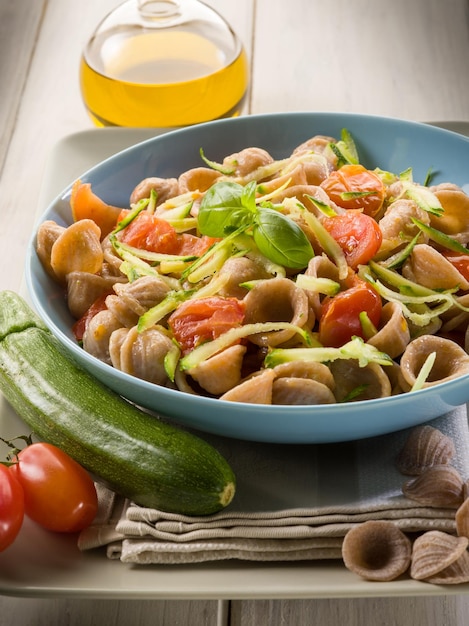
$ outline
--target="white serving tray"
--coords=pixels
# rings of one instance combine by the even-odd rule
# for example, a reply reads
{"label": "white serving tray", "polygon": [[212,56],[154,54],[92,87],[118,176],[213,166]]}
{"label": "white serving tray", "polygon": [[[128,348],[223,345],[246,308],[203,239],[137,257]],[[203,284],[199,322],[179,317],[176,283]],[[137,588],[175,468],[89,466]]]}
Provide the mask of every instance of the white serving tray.
{"label": "white serving tray", "polygon": [[[469,592],[469,585],[439,587],[407,579],[384,583],[369,583],[348,572],[340,561],[327,562],[275,563],[252,563],[241,561],[228,561],[193,565],[155,566],[134,566],[108,560],[103,550],[81,553],[76,546],[76,536],[64,536],[45,531],[27,520],[16,542],[0,555],[0,594],[14,596],[137,599],[299,599],[318,598],[446,595]],[[41,214],[48,203],[76,178],[98,162],[120,150],[158,134],[159,130],[107,128],[82,132],[67,137],[57,144],[48,161],[38,207]],[[0,396],[0,436],[7,438],[27,433],[27,428]],[[469,123],[438,123],[460,133],[469,134]]]}

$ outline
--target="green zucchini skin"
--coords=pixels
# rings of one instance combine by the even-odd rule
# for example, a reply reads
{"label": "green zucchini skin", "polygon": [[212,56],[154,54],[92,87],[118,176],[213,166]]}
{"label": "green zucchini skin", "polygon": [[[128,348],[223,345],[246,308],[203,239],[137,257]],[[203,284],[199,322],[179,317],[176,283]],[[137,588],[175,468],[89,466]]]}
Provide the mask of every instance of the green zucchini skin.
{"label": "green zucchini skin", "polygon": [[[105,386],[66,356],[57,339],[46,329],[34,313],[19,296],[11,292],[0,292],[0,389],[18,414],[38,437],[60,447],[96,477],[115,491],[143,506],[191,515],[205,515],[217,512],[228,505],[235,493],[235,476],[228,462],[216,449],[201,438],[142,411]],[[8,319],[12,326],[8,332]]]}

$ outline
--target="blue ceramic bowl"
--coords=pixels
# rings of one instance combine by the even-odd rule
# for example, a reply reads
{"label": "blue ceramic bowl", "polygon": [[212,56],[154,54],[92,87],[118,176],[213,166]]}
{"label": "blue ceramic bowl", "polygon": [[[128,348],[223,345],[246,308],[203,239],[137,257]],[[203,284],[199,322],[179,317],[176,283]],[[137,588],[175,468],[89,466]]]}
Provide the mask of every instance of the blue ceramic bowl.
{"label": "blue ceramic bowl", "polygon": [[[82,175],[82,181],[91,183],[95,193],[111,205],[126,206],[132,189],[142,179],[149,176],[177,176],[185,170],[200,165],[200,147],[211,159],[220,161],[227,155],[250,146],[266,148],[275,159],[287,156],[294,147],[317,133],[338,137],[344,127],[350,131],[358,147],[361,162],[368,167],[378,167],[398,173],[412,166],[415,181],[423,182],[430,167],[436,174],[434,182],[450,181],[463,186],[469,184],[469,139],[452,132],[418,123],[368,115],[306,112],[258,115],[222,120],[174,131],[139,144],[111,157]],[[232,403],[188,394],[154,385],[123,373],[87,354],[75,342],[71,332],[72,320],[67,310],[61,290],[46,274],[37,258],[34,237],[30,246],[26,270],[27,284],[33,304],[48,326],[77,361],[104,383],[128,399],[171,420],[198,430],[246,440],[286,443],[315,443],[345,441],[379,435],[416,425],[441,415],[469,400],[469,375],[434,387],[393,397],[345,404],[313,406],[278,406]],[[71,223],[70,186],[48,208],[43,217],[66,225]]]}

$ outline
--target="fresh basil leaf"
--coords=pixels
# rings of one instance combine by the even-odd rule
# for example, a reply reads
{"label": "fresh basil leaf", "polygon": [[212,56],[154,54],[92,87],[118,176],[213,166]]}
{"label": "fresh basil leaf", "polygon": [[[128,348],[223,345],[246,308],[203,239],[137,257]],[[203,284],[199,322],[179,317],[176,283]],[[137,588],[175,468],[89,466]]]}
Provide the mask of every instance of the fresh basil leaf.
{"label": "fresh basil leaf", "polygon": [[243,189],[242,200],[243,205],[245,208],[255,212],[257,211],[256,202],[256,197],[257,185],[256,181],[252,181],[246,185]]}
{"label": "fresh basil leaf", "polygon": [[291,268],[303,268],[307,266],[310,259],[315,255],[310,243],[302,229],[292,220],[277,211],[270,209],[260,209],[256,215],[253,230],[253,238],[261,253],[273,262]]}
{"label": "fresh basil leaf", "polygon": [[201,233],[213,237],[222,237],[243,225],[245,223],[247,227],[252,220],[249,209],[245,208],[245,188],[237,183],[231,182],[221,182],[215,184],[207,190],[201,203],[198,215],[198,226]]}

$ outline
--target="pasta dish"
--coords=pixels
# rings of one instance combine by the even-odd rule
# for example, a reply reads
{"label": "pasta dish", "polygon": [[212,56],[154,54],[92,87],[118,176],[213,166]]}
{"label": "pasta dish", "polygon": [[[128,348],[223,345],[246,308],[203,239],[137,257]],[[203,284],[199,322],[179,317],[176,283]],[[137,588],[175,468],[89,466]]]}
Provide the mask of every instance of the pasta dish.
{"label": "pasta dish", "polygon": [[452,182],[433,185],[431,170],[425,181],[415,182],[411,168],[398,173],[363,166],[350,133],[345,128],[339,138],[315,135],[282,159],[274,159],[264,148],[250,147],[214,163],[200,150],[201,165],[172,178],[151,177],[137,183],[126,207],[111,206],[93,192],[90,184],[76,181],[71,192],[72,225],[64,226],[50,220],[39,225],[36,251],[46,272],[63,287],[74,323],[73,333],[85,351],[113,367],[154,384],[228,401],[283,405],[314,405],[365,400],[411,392],[469,373],[469,196]]}

